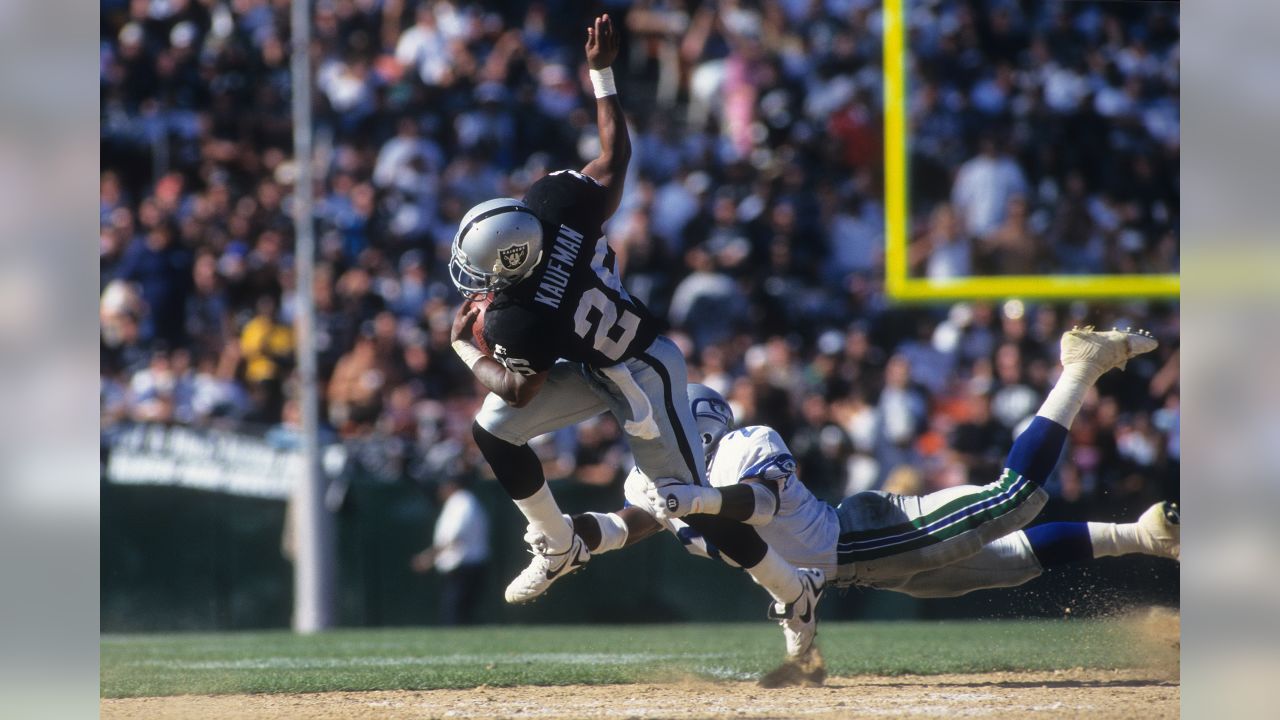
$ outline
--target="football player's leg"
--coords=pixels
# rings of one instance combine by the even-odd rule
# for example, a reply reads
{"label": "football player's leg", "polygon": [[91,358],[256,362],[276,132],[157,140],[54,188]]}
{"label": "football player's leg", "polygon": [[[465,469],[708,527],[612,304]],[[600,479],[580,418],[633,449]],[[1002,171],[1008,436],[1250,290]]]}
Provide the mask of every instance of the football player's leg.
{"label": "football player's leg", "polygon": [[960,596],[976,590],[1011,587],[1026,583],[1042,574],[1043,566],[1027,536],[1020,531],[1005,536],[983,546],[978,553],[943,567],[900,578],[887,579],[873,584],[878,589],[892,590],[920,598],[943,598]]}
{"label": "football player's leg", "polygon": [[1053,470],[1064,446],[1067,432],[1081,407],[1086,393],[1097,381],[1100,376],[1111,369],[1124,367],[1128,359],[1155,349],[1157,342],[1144,332],[1113,331],[1099,332],[1086,328],[1067,331],[1060,340],[1061,374],[1027,429],[1016,440],[1006,462],[1006,472],[1012,471],[1038,485],[1042,484]]}
{"label": "football player's leg", "polygon": [[1036,578],[1049,568],[1086,561],[1096,558],[1138,553],[1173,559],[1179,559],[1180,519],[1177,504],[1163,502],[1150,507],[1135,523],[1058,522],[1046,523],[1007,535],[983,546],[978,553],[949,565],[903,578],[894,578],[875,583],[876,588],[896,591],[920,598],[956,597],[977,590],[1018,586]]}
{"label": "football player's leg", "polygon": [[[705,461],[687,397],[687,370],[680,349],[667,338],[659,338],[639,359],[628,363],[633,377],[649,399],[660,433],[658,439],[648,440],[632,437],[631,446],[638,468],[651,478],[675,478],[694,484],[706,484]],[[721,517],[709,515],[690,515],[682,519],[736,564],[745,569],[755,582],[765,588],[776,602],[773,615],[783,623],[787,638],[788,652],[794,655],[808,651],[816,631],[814,607],[820,597],[826,579],[821,570],[797,569],[768,545],[751,526]],[[623,420],[629,411],[618,402],[614,402],[615,412]]]}
{"label": "football player's leg", "polygon": [[1134,523],[1062,522],[1048,523],[1025,529],[1032,550],[1042,566],[1047,568],[1096,558],[1134,554],[1144,554],[1178,560],[1180,556],[1180,511],[1175,503],[1161,502],[1149,508]]}
{"label": "football player's leg", "polygon": [[581,538],[590,552],[595,555],[620,549],[652,534],[633,531],[638,523],[643,523],[646,528],[660,529],[655,520],[640,508],[629,506],[610,513],[587,512],[575,515],[570,518],[574,533]]}
{"label": "football player's leg", "polygon": [[[637,467],[651,478],[675,478],[691,484],[705,484],[705,460],[689,406],[687,392],[687,370],[682,353],[674,343],[661,336],[639,357],[626,363],[633,379],[651,406],[652,418],[658,429],[658,437],[649,439],[630,436],[629,440]],[[622,423],[631,419],[631,407],[620,390],[611,383],[607,383],[611,409]]]}
{"label": "football player's leg", "polygon": [[591,388],[579,365],[562,361],[554,365],[542,390],[523,408],[511,407],[499,397],[491,394],[486,398],[472,429],[478,446],[499,482],[529,521],[530,528],[545,535],[551,552],[562,552],[572,542],[572,529],[561,513],[546,483],[538,456],[528,445],[528,441],[538,436],[582,421],[606,410],[606,406]]}
{"label": "football player's leg", "polygon": [[1100,332],[1088,327],[1073,329],[1065,333],[1060,340],[1060,360],[1063,372],[1036,415],[1068,429],[1080,409],[1087,390],[1095,384],[1100,376],[1114,368],[1123,369],[1129,359],[1154,350],[1158,345],[1157,341],[1144,331],[1113,330]]}
{"label": "football player's leg", "polygon": [[575,515],[571,518],[575,534],[582,538],[588,549],[594,555],[620,549],[634,544],[661,531],[665,528],[677,532],[674,526],[662,524],[647,511],[645,490],[650,482],[639,468],[632,468],[624,484],[624,495],[627,504],[613,513],[588,512]]}
{"label": "football player's leg", "polygon": [[[1093,386],[1101,375],[1114,368],[1123,368],[1129,358],[1155,349],[1157,342],[1144,332],[1110,331],[1100,333],[1088,328],[1071,330],[1064,334],[1060,342],[1062,373],[1029,426],[1019,435],[1009,453],[1001,483],[1027,483],[1036,487],[1027,508],[1035,507],[1037,513],[1046,496],[1041,488],[1055,468],[1064,448],[1068,430],[1079,411],[1088,388]],[[986,524],[981,534],[989,541],[1023,526],[1035,516],[1021,511],[996,517],[994,513],[980,513],[975,517]]]}
{"label": "football player's leg", "polygon": [[1059,378],[1028,427],[1015,441],[1006,461],[1006,474],[1011,472],[1041,486],[1052,472],[1062,451],[1068,431],[1080,409],[1087,390],[1094,385],[1102,374],[1114,368],[1123,368],[1129,358],[1155,349],[1157,342],[1144,332],[1111,331],[1099,332],[1088,328],[1070,330],[1062,336],[1060,343],[1062,370]]}
{"label": "football player's leg", "polygon": [[846,499],[839,507],[842,529],[837,548],[842,575],[854,573],[859,584],[876,584],[895,578],[909,577],[953,564],[978,553],[986,544],[1024,527],[1037,516],[1049,497],[1041,486],[1052,471],[1064,446],[1067,428],[1038,416],[1015,442],[1006,462],[1006,469],[997,481],[983,486],[969,485],[953,487],[922,496],[902,496],[873,491],[861,493]]}
{"label": "football player's leg", "polygon": [[1016,440],[1006,461],[1006,476],[1011,473],[1038,486],[1042,485],[1052,472],[1062,451],[1068,431],[1083,403],[1085,395],[1103,373],[1115,368],[1123,368],[1128,359],[1154,349],[1158,345],[1155,340],[1143,332],[1111,331],[1097,332],[1088,328],[1070,330],[1062,336],[1060,343],[1062,373],[1029,426]]}
{"label": "football player's leg", "polygon": [[1049,568],[1086,561],[1099,557],[1139,554],[1178,559],[1180,548],[1180,516],[1176,503],[1162,502],[1150,507],[1135,523],[1058,522],[1041,524],[1005,536],[985,545],[977,554],[942,568],[876,584],[878,588],[892,590],[923,598],[956,597],[976,590],[1018,586],[1033,579]]}
{"label": "football player's leg", "polygon": [[906,577],[950,565],[979,552],[986,544],[1023,527],[1039,513],[1047,499],[1047,492],[1017,472],[1007,470],[998,481],[982,486],[958,486],[921,496],[901,496],[875,491],[864,492],[845,499],[837,509],[841,524],[837,553],[841,582],[876,585],[889,579]]}
{"label": "football player's leg", "polygon": [[1147,334],[1116,331],[1098,332],[1086,328],[1070,330],[1061,339],[1062,374],[1029,427],[1017,438],[1006,461],[1006,470],[994,484],[950,488],[921,497],[896,496],[880,493],[862,493],[841,503],[842,529],[838,549],[841,564],[857,574],[859,583],[904,577],[946,566],[976,554],[989,542],[1026,526],[1040,511],[1048,497],[1042,487],[1061,455],[1069,428],[1081,406],[1086,391],[1106,371],[1123,366],[1130,358],[1155,348],[1158,343]]}
{"label": "football player's leg", "polygon": [[[687,393],[687,371],[682,354],[674,342],[660,337],[638,360],[628,363],[634,379],[649,399],[660,433],[658,438],[648,440],[632,437],[630,441],[637,468],[650,478],[675,478],[684,482],[701,485],[706,483],[705,459],[689,405]],[[685,521],[740,566],[744,568],[781,603],[788,603],[799,597],[803,589],[800,577],[793,567],[770,549],[752,527],[714,515],[685,516]],[[627,408],[616,402],[611,404],[624,420]]]}

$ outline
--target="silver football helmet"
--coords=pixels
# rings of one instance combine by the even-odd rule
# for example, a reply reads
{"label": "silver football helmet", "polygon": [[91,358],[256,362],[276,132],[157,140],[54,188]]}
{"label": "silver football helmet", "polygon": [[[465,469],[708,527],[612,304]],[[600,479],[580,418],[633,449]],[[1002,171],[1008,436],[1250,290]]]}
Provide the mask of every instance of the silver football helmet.
{"label": "silver football helmet", "polygon": [[452,244],[450,264],[450,274],[454,284],[464,297],[471,299],[500,290],[528,276],[538,264],[542,256],[543,227],[540,221],[524,203],[512,198],[497,198],[476,205],[465,214]]}
{"label": "silver football helmet", "polygon": [[687,392],[691,408],[705,455],[708,460],[714,454],[719,442],[732,428],[735,422],[733,411],[724,397],[710,387],[700,384],[692,383],[687,386]]}

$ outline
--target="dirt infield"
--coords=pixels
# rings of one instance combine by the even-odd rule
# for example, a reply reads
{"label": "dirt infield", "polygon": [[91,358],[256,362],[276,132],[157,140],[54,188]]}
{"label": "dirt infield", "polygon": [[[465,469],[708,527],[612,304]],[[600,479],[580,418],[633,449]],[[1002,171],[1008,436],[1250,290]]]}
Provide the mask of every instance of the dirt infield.
{"label": "dirt infield", "polygon": [[1147,720],[1179,717],[1180,613],[1159,608],[1127,613],[1122,632],[1145,660],[1141,669],[1080,669],[927,675],[828,677],[823,687],[760,688],[757,683],[674,677],[644,684],[488,687],[454,690],[386,691],[150,697],[101,700],[101,717],[108,720],[215,718],[237,720],[278,720],[298,718],[325,720],[389,720],[437,718],[587,719],[802,718],[827,719],[905,717],[1052,718],[1128,718],[1140,716]]}
{"label": "dirt infield", "polygon": [[355,692],[277,695],[186,696],[102,700],[102,719],[211,718],[268,720],[303,718],[334,720],[453,718],[807,718],[916,717],[1047,718],[1088,717],[1092,719],[1134,717],[1139,710],[1145,720],[1179,717],[1179,681],[1152,671],[1072,670],[1049,672],[989,673],[966,675],[831,678],[823,688],[764,689],[747,682],[680,681],[666,684],[497,688],[487,687],[459,690]]}

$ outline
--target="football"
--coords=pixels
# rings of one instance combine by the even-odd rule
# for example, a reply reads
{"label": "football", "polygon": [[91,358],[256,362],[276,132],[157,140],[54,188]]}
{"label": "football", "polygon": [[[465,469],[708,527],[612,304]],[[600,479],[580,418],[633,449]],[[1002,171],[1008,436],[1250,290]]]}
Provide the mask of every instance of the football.
{"label": "football", "polygon": [[471,301],[472,305],[479,308],[479,312],[475,318],[472,325],[473,343],[481,352],[488,356],[492,356],[492,351],[486,340],[484,332],[484,321],[487,308],[491,302],[493,295],[485,295],[476,300]]}

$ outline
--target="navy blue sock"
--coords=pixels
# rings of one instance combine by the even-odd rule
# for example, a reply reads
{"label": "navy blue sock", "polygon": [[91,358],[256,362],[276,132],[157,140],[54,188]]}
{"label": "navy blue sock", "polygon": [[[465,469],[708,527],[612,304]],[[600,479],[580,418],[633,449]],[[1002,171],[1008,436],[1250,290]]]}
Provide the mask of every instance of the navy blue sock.
{"label": "navy blue sock", "polygon": [[1052,522],[1029,528],[1023,530],[1042,569],[1094,558],[1087,522]]}
{"label": "navy blue sock", "polygon": [[1006,467],[1018,473],[1037,485],[1043,485],[1055,467],[1065,445],[1068,430],[1061,425],[1041,416],[1036,416],[1025,431],[1016,439],[1006,461]]}

